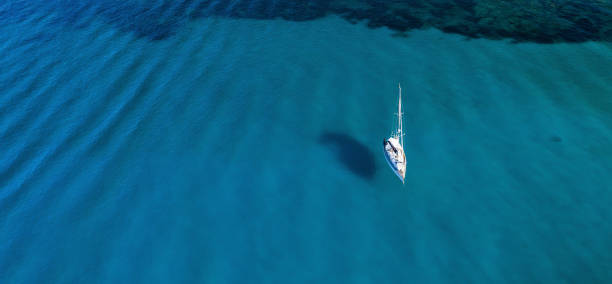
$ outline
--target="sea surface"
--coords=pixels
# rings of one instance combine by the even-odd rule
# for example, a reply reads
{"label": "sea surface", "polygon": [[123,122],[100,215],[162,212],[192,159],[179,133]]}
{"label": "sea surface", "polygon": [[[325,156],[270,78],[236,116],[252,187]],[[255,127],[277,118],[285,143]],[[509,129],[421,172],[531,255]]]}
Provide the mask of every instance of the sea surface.
{"label": "sea surface", "polygon": [[[408,28],[373,24],[375,20],[325,11],[303,16],[299,7],[288,14],[273,9],[285,1],[5,1],[0,4],[0,283],[612,283],[612,45],[603,29],[577,40],[558,34],[544,40],[518,33],[468,35],[426,23]],[[402,84],[407,171],[405,185],[389,169],[382,154],[382,140],[394,129],[398,84]],[[271,12],[260,17],[253,7]],[[341,1],[355,6],[360,1]]]}

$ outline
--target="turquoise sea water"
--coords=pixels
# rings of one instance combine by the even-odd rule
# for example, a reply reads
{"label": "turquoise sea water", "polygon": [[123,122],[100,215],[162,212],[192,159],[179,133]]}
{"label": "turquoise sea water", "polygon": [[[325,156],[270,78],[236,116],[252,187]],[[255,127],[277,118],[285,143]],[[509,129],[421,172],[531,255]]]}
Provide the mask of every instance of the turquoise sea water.
{"label": "turquoise sea water", "polygon": [[[17,11],[5,4],[0,11],[5,20],[0,31],[0,283],[158,283],[181,282],[232,283],[609,283],[612,279],[612,67],[612,44],[607,41],[547,44],[471,38],[426,27],[400,34],[385,27],[371,29],[363,22],[353,24],[334,14],[307,21],[214,15],[179,20],[165,36],[149,36],[147,28],[116,23],[85,8],[77,9],[68,25],[60,10]],[[380,141],[392,131],[399,81],[404,95],[407,171],[405,186],[385,164]],[[125,15],[116,21],[137,21]]]}

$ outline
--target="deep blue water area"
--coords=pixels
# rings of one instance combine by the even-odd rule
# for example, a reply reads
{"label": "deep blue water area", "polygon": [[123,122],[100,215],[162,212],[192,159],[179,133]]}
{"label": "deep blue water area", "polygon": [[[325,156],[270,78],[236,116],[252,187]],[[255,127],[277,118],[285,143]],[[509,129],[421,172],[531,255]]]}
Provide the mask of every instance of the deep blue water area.
{"label": "deep blue water area", "polygon": [[[612,122],[612,21],[610,1],[243,1],[8,1],[0,4],[0,283],[610,283],[612,279]],[[394,127],[398,84],[402,83],[407,174],[404,186],[384,162],[381,143]]]}

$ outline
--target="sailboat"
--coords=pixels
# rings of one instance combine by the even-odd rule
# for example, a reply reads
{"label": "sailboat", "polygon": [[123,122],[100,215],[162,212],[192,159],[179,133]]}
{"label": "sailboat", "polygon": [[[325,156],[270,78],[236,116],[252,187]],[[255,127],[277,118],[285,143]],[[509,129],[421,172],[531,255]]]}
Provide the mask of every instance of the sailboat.
{"label": "sailboat", "polygon": [[383,140],[383,148],[386,161],[394,172],[400,179],[404,184],[406,165],[406,159],[404,151],[404,143],[402,127],[401,93],[401,85],[398,84],[399,90],[399,96],[398,111],[397,115],[398,119],[398,128],[391,134],[389,138]]}

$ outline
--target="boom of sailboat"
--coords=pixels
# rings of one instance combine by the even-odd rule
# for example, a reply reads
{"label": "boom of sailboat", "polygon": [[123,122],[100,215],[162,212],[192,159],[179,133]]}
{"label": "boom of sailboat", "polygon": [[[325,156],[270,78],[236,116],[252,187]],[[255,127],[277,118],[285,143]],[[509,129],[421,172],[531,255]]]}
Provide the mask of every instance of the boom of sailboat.
{"label": "boom of sailboat", "polygon": [[391,168],[394,172],[400,179],[404,184],[406,165],[406,159],[404,151],[404,144],[402,124],[401,93],[401,85],[398,84],[399,92],[399,97],[397,117],[398,119],[398,125],[397,129],[392,132],[389,138],[383,140],[383,147],[385,159]]}

